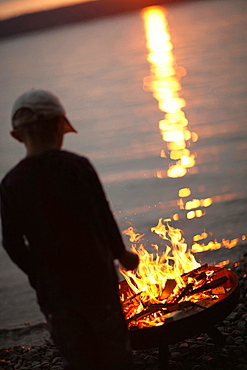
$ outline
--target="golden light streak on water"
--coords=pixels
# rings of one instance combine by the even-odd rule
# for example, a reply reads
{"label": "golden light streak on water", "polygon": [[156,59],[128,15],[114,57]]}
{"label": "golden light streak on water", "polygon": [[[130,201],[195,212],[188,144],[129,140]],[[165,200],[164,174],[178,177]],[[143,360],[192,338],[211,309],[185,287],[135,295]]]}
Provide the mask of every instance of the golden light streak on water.
{"label": "golden light streak on water", "polygon": [[32,13],[51,9],[66,6],[72,5],[85,2],[100,1],[98,0],[46,0],[38,1],[32,0],[34,1],[22,0],[11,0],[13,1],[4,2],[0,4],[0,20],[6,19],[28,13]]}
{"label": "golden light streak on water", "polygon": [[186,202],[185,207],[186,210],[189,210],[200,207],[201,203],[202,202],[198,199],[193,199],[193,200]]}
{"label": "golden light streak on water", "polygon": [[[198,141],[198,136],[195,132],[191,132],[188,127],[188,121],[182,109],[186,106],[186,102],[179,94],[181,87],[180,78],[186,74],[186,70],[182,67],[178,67],[173,53],[173,48],[165,12],[162,7],[153,6],[143,10],[142,14],[143,16],[146,35],[146,44],[148,51],[147,59],[150,64],[150,75],[143,79],[143,88],[147,91],[152,92],[154,97],[158,102],[158,106],[161,111],[165,113],[164,118],[159,121],[159,128],[162,138],[166,142],[167,152],[162,148],[160,155],[163,158],[169,158],[173,161],[170,165],[166,173],[161,170],[155,172],[155,176],[161,179],[167,176],[171,178],[176,178],[185,176],[189,169],[197,170],[194,167],[196,163],[196,155],[190,152],[187,147],[190,143]],[[211,198],[205,199],[193,199],[185,203],[181,198],[178,204],[180,208],[187,211],[185,217],[190,220],[196,217],[202,217],[206,212],[200,208],[209,207],[213,202]],[[187,197],[191,194],[191,190],[179,190],[179,197]],[[178,214],[174,214],[171,218],[177,222],[180,218]]]}
{"label": "golden light streak on water", "polygon": [[207,198],[202,200],[201,199],[201,204],[202,202],[201,206],[206,207],[210,206],[213,202],[211,198]]}
{"label": "golden light streak on water", "polygon": [[191,192],[190,188],[184,188],[180,189],[178,193],[179,197],[188,197],[191,193]]}
{"label": "golden light streak on water", "polygon": [[197,241],[205,239],[209,236],[208,235],[206,232],[203,232],[203,233],[199,235],[195,235],[193,238],[193,241]]}
{"label": "golden light streak on water", "polygon": [[230,262],[230,260],[227,260],[223,261],[217,264],[218,267],[223,267],[229,264]]}
{"label": "golden light streak on water", "polygon": [[201,243],[203,244],[194,243],[191,248],[192,253],[199,253],[204,252],[210,250],[217,250],[223,247],[227,249],[231,249],[238,245],[240,239],[236,238],[231,240],[224,239],[223,238],[221,242],[215,241],[211,241],[207,244]]}
{"label": "golden light streak on water", "polygon": [[[172,178],[182,177],[186,175],[188,168],[195,166],[195,155],[190,153],[190,150],[186,148],[189,141],[197,141],[198,137],[196,133],[190,132],[188,128],[188,122],[182,109],[186,106],[185,100],[179,96],[179,92],[181,89],[180,78],[186,74],[186,70],[182,67],[178,67],[174,56],[172,52],[173,48],[164,9],[160,7],[155,6],[147,8],[142,11],[146,35],[146,45],[149,53],[147,59],[150,64],[150,69],[151,75],[143,79],[144,90],[153,92],[153,95],[158,102],[158,106],[161,111],[165,113],[164,119],[159,122],[159,127],[163,141],[167,142],[167,147],[170,159],[177,162],[170,165],[166,175]],[[163,149],[161,157],[166,157]],[[161,174],[157,172],[157,177],[162,178]]]}

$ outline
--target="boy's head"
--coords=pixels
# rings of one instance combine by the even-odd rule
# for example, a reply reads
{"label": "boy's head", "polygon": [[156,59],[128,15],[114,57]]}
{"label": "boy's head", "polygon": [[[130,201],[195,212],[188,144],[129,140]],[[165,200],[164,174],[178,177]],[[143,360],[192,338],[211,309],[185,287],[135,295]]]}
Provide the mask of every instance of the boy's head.
{"label": "boy's head", "polygon": [[11,118],[13,130],[10,134],[17,140],[25,143],[31,140],[33,144],[41,142],[42,143],[53,143],[57,138],[57,134],[59,134],[60,140],[64,134],[70,132],[77,132],[75,130],[67,119],[65,110],[57,97],[49,91],[33,89],[21,95],[15,102],[12,109]]}
{"label": "boy's head", "polygon": [[46,123],[51,122],[55,119],[63,119],[64,123],[64,133],[71,132],[77,132],[75,130],[67,119],[65,110],[59,100],[55,95],[48,91],[44,90],[38,90],[32,89],[21,95],[15,102],[13,106],[11,115],[12,125],[14,130],[23,127],[29,127],[32,125],[46,125]]}

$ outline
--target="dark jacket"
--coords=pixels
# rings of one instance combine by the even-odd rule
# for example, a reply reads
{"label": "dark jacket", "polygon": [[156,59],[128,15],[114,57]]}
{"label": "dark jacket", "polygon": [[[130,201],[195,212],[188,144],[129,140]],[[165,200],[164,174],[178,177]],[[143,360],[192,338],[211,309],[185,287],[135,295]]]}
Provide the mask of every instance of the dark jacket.
{"label": "dark jacket", "polygon": [[105,195],[95,170],[86,158],[64,151],[52,150],[40,155],[27,158],[23,160],[6,175],[1,184],[1,209],[3,240],[3,245],[11,258],[28,276],[31,284],[37,293],[38,301],[44,313],[57,311],[78,305],[91,310],[97,305],[106,305],[112,302],[117,302],[117,278],[113,260],[122,256],[125,250],[122,238],[106,199]]}

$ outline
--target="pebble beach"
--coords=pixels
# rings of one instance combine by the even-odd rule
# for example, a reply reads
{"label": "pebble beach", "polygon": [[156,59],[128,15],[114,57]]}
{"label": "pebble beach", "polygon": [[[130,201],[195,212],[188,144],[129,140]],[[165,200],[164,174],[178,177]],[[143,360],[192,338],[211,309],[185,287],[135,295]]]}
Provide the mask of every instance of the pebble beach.
{"label": "pebble beach", "polygon": [[[240,298],[235,308],[230,315],[216,326],[226,338],[226,344],[222,347],[218,347],[208,335],[203,333],[198,337],[189,338],[185,341],[169,347],[169,369],[174,370],[247,370],[247,253],[237,261],[227,266],[235,273],[239,280],[240,292]],[[6,369],[11,370],[17,369],[26,370],[34,369],[39,370],[62,370],[62,360],[59,352],[52,343],[49,338],[49,334],[45,323],[11,331],[0,331],[0,370]],[[134,370],[159,370],[158,348],[145,351],[134,351]]]}

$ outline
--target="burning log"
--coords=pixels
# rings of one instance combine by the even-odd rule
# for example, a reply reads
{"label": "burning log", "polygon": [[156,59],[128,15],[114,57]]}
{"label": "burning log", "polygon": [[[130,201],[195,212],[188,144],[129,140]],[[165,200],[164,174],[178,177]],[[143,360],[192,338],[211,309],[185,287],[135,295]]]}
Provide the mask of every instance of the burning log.
{"label": "burning log", "polygon": [[127,324],[128,323],[132,321],[136,321],[146,316],[150,315],[159,311],[163,311],[163,314],[169,313],[175,311],[177,311],[179,308],[179,304],[153,304],[150,306],[145,310],[133,316],[127,320]]}
{"label": "burning log", "polygon": [[174,303],[177,303],[191,291],[192,288],[193,290],[193,284],[191,283],[186,286],[175,300]]}
{"label": "burning log", "polygon": [[[191,296],[209,290],[218,288],[228,280],[228,276],[224,276],[207,283],[203,284],[200,288],[193,289],[193,283],[187,284],[173,302],[170,303],[150,304],[147,309],[143,303],[144,309],[140,312],[134,315],[126,320],[128,325],[133,321],[137,321],[160,311],[161,317],[172,312],[186,309],[191,306],[197,306],[202,309],[206,308],[202,306],[196,302],[188,301],[178,302],[187,296]],[[170,296],[175,288],[175,284],[171,278],[169,283],[168,282],[164,289],[164,295]],[[141,303],[140,293],[133,296],[126,300],[125,304],[137,303],[138,301]]]}
{"label": "burning log", "polygon": [[159,296],[160,300],[163,300],[169,297],[173,292],[177,284],[175,280],[173,279],[167,279],[165,286],[160,297]]}
{"label": "burning log", "polygon": [[227,275],[222,277],[214,280],[209,283],[207,283],[198,288],[193,290],[187,293],[189,294],[186,295],[192,295],[205,291],[216,288],[225,283],[228,279]]}
{"label": "burning log", "polygon": [[208,270],[208,264],[204,264],[199,267],[188,272],[181,275],[181,276],[183,279],[184,280],[188,280],[189,276],[191,278],[196,278],[194,279],[199,280],[201,275],[206,273],[205,272]]}
{"label": "burning log", "polygon": [[134,304],[135,306],[135,304],[139,304],[141,301],[141,297],[140,297],[142,293],[143,292],[140,292],[136,294],[126,299],[125,299],[124,303],[126,306]]}
{"label": "burning log", "polygon": [[202,309],[206,309],[206,307],[202,306],[199,304],[195,302],[189,301],[183,301],[185,302],[177,303],[156,304],[154,304],[150,306],[146,309],[139,313],[133,316],[127,320],[127,324],[128,324],[132,321],[137,321],[147,316],[158,312],[161,311],[163,315],[180,310],[183,310],[188,308],[192,306],[196,306]]}

